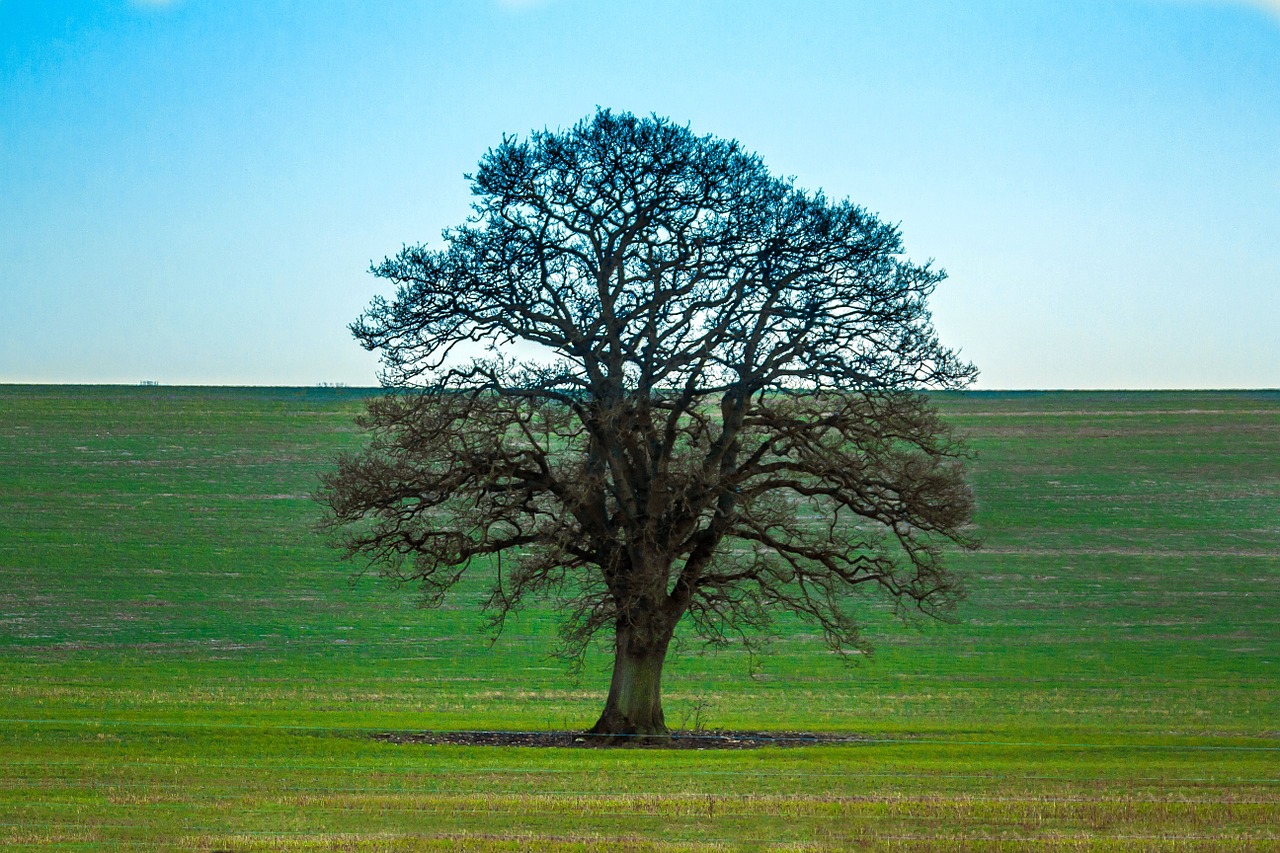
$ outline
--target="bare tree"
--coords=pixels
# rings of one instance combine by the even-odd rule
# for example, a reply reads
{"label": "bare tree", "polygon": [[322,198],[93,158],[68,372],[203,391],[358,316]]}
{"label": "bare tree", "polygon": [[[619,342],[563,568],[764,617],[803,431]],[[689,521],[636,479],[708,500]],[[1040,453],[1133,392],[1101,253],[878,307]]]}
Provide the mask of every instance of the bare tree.
{"label": "bare tree", "polygon": [[[381,352],[388,394],[372,400],[360,422],[373,436],[364,453],[343,458],[318,493],[349,555],[367,555],[393,577],[421,584],[426,604],[437,604],[471,566],[495,567],[486,607],[496,624],[534,596],[550,597],[564,610],[563,652],[579,656],[597,632],[610,632],[616,661],[605,707],[592,732],[602,735],[666,735],[659,685],[673,630],[683,617],[712,642],[763,632],[779,610],[795,611],[818,625],[832,649],[861,646],[852,606],[860,590],[880,589],[904,611],[943,615],[962,592],[942,561],[946,544],[974,545],[964,532],[973,508],[961,465],[965,451],[918,390],[964,386],[976,371],[938,343],[925,302],[944,272],[903,259],[898,229],[848,201],[834,202],[770,175],[758,158],[731,141],[699,136],[668,121],[601,110],[569,130],[507,139],[486,153],[473,176],[474,216],[444,234],[445,249],[407,247],[372,270],[398,286],[394,300],[376,299],[351,329],[364,347]],[[454,349],[485,344],[485,356],[463,362]],[[513,359],[512,344],[533,355]]]}

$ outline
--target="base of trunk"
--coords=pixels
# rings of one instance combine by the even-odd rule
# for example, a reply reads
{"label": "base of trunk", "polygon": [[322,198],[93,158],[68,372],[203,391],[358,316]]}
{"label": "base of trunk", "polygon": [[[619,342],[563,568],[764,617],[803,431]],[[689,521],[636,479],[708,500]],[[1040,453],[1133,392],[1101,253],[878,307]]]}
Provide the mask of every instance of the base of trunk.
{"label": "base of trunk", "polygon": [[624,715],[616,708],[607,707],[597,722],[586,734],[592,742],[612,746],[637,746],[668,742],[671,736],[662,718],[660,707],[658,711],[658,719],[637,722]]}
{"label": "base of trunk", "polygon": [[669,740],[670,733],[665,723],[661,703],[661,676],[667,649],[667,641],[662,642],[637,651],[627,637],[620,632],[610,689],[603,713],[587,735],[609,745],[638,745]]}

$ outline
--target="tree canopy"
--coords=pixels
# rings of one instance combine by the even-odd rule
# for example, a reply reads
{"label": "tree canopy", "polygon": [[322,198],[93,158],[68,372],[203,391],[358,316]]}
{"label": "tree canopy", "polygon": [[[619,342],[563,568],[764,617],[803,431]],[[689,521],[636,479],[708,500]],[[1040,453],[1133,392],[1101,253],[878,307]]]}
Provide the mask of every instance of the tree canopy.
{"label": "tree canopy", "polygon": [[676,624],[685,618],[712,642],[766,630],[779,611],[795,611],[814,623],[835,650],[858,646],[857,593],[876,589],[908,610],[944,615],[962,593],[943,558],[948,543],[973,546],[965,531],[974,506],[962,472],[965,451],[919,391],[966,386],[975,370],[938,342],[926,303],[945,272],[904,258],[899,229],[849,201],[834,201],[770,174],[759,158],[734,141],[699,135],[667,120],[599,110],[570,129],[507,138],[485,154],[471,179],[474,215],[443,235],[443,247],[407,246],[372,270],[397,286],[393,299],[377,298],[351,328],[360,343],[381,354],[389,394],[372,399],[361,422],[373,435],[364,452],[342,458],[318,494],[349,555],[366,555],[394,577],[418,583],[433,605],[473,566],[493,572],[487,608],[497,622],[536,596],[550,597],[564,613],[564,651],[576,655],[601,631],[612,643],[616,664],[605,708],[593,731],[602,735],[663,735],[660,676]]}

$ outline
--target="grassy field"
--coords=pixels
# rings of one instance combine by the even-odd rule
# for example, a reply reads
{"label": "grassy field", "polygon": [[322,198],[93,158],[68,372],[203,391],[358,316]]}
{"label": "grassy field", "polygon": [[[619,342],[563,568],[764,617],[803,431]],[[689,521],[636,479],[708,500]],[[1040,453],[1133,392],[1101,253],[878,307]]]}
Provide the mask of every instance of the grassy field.
{"label": "grassy field", "polygon": [[865,736],[861,744],[730,751],[587,750],[401,745],[371,739],[374,732],[434,729],[567,730],[592,723],[608,686],[605,658],[590,659],[579,681],[549,657],[555,614],[530,610],[490,646],[474,609],[479,585],[463,588],[443,611],[416,610],[413,592],[355,575],[309,530],[318,510],[306,496],[333,455],[362,441],[352,424],[361,392],[341,389],[212,389],[0,386],[0,846],[7,849],[390,850],[1022,849],[1280,849],[1280,393],[970,393],[937,398],[977,451],[973,471],[984,550],[955,559],[971,590],[957,625],[900,626],[872,601],[865,612],[876,655],[852,669],[839,664],[804,625],[791,625],[765,658],[704,650],[689,640],[670,664],[666,684],[668,722],[687,728],[841,731]]}

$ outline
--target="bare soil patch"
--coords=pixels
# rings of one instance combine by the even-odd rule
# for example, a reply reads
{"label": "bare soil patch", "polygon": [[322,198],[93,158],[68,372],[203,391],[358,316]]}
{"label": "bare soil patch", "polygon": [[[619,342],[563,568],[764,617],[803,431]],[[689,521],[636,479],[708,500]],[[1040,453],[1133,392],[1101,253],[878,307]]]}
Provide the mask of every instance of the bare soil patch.
{"label": "bare soil patch", "polygon": [[443,731],[439,732],[381,732],[370,735],[373,739],[392,743],[405,744],[554,748],[603,748],[632,747],[652,749],[754,749],[766,747],[795,747],[821,745],[867,743],[872,741],[870,737],[848,734],[751,731],[673,731],[667,739],[636,737],[632,743],[622,736],[596,736],[580,731],[539,731],[523,732],[501,731]]}

